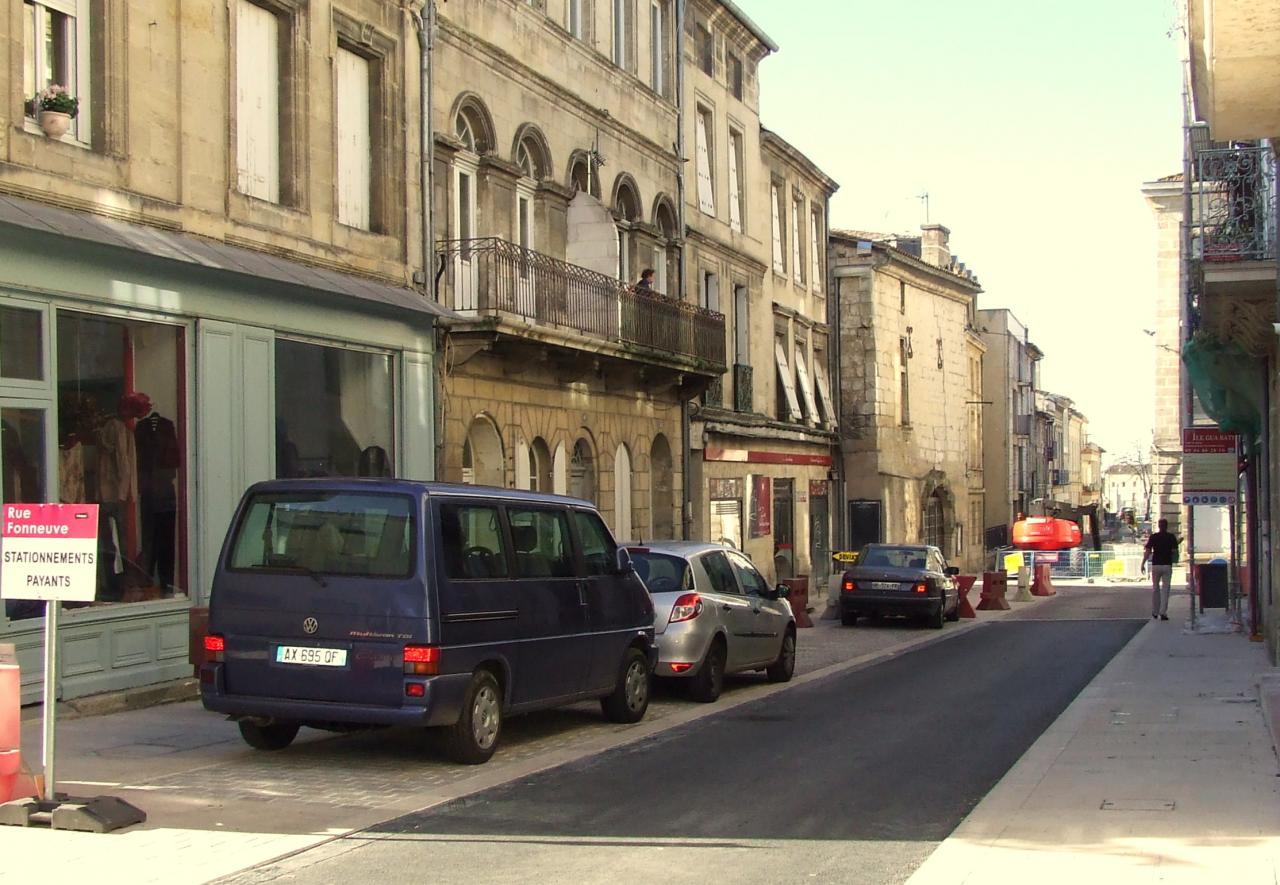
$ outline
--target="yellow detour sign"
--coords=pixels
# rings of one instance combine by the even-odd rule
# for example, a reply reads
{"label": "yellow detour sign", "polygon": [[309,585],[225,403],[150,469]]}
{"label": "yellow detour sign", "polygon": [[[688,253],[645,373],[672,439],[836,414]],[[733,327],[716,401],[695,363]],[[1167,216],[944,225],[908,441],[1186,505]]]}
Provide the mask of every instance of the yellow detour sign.
{"label": "yellow detour sign", "polygon": [[1123,577],[1125,573],[1125,564],[1123,560],[1117,559],[1112,559],[1103,563],[1103,573],[1104,577]]}
{"label": "yellow detour sign", "polygon": [[834,551],[831,555],[833,561],[840,564],[849,565],[856,563],[859,554],[858,551]]}
{"label": "yellow detour sign", "polygon": [[1015,575],[1021,569],[1024,563],[1024,556],[1020,553],[1009,553],[1004,558],[1004,570]]}

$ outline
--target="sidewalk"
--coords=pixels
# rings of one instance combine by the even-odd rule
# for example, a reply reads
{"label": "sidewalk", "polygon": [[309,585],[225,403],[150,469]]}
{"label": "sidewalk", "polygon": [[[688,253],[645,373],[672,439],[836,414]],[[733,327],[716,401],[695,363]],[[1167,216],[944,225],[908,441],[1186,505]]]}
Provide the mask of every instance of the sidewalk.
{"label": "sidewalk", "polygon": [[[148,813],[146,824],[103,835],[0,826],[0,882],[73,881],[93,869],[95,882],[160,883],[200,883],[226,876],[392,818],[608,749],[788,688],[753,677],[727,679],[726,691],[715,705],[696,704],[659,689],[643,722],[623,727],[604,722],[594,702],[508,720],[501,749],[491,762],[479,767],[454,765],[432,754],[416,731],[396,729],[337,736],[305,728],[292,747],[278,754],[253,751],[243,744],[234,725],[190,702],[61,720],[58,727],[58,790],[77,796],[118,795]],[[828,619],[800,632],[794,685],[878,660],[928,642],[943,641],[1041,603],[1015,603],[1012,611],[985,612],[939,632],[909,625],[851,629]],[[25,715],[23,733],[25,756],[39,763],[39,716]]]}
{"label": "sidewalk", "polygon": [[1191,634],[1183,625],[1189,599],[1180,594],[1170,601],[1171,621],[1150,621],[1046,732],[908,882],[912,885],[991,885],[995,883],[1202,883],[1219,882],[1273,884],[1280,878],[1280,777],[1274,745],[1280,722],[1280,686],[1261,646],[1238,634]]}

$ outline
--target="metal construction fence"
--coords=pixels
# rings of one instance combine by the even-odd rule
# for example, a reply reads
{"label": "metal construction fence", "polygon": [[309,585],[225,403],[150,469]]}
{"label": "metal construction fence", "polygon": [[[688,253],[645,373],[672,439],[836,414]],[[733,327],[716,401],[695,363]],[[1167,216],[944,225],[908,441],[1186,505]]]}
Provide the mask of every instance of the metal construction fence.
{"label": "metal construction fence", "polygon": [[1144,578],[1141,570],[1142,550],[1140,546],[1134,545],[1097,551],[1078,548],[1058,551],[1031,551],[1003,548],[994,552],[994,567],[1014,574],[1023,566],[1032,568],[1036,565],[1049,565],[1051,576],[1057,578],[1083,580],[1103,579],[1121,581],[1138,581]]}

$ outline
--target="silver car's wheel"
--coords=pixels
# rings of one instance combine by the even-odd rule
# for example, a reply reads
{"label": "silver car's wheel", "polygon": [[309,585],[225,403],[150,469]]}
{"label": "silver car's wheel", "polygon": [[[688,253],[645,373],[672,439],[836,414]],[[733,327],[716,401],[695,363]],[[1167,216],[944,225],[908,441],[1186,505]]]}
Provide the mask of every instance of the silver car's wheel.
{"label": "silver car's wheel", "polygon": [[690,694],[693,699],[705,703],[715,702],[722,692],[727,653],[722,640],[717,639],[713,642],[697,672],[690,683]]}
{"label": "silver car's wheel", "polygon": [[794,630],[788,629],[784,636],[780,649],[778,658],[767,669],[766,673],[770,682],[778,683],[790,681],[794,673],[796,649],[796,635]]}

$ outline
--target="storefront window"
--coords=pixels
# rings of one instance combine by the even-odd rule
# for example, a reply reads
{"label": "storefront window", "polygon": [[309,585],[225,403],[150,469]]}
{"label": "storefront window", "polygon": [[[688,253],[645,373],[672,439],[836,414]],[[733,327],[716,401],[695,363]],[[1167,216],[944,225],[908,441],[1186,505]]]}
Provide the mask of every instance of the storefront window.
{"label": "storefront window", "polygon": [[[38,408],[6,407],[0,409],[0,468],[3,472],[3,496],[6,503],[41,503],[45,501],[46,458],[45,453],[45,410]],[[4,609],[10,619],[18,619],[43,616],[45,603],[38,601],[11,599],[5,601]]]}
{"label": "storefront window", "polygon": [[283,478],[327,476],[390,476],[394,474],[394,446],[392,357],[386,355],[277,339],[275,346],[276,391],[276,476]]}
{"label": "storefront window", "polygon": [[99,571],[96,602],[134,602],[187,596],[184,330],[180,327],[60,311],[57,320],[57,500],[68,503],[99,504]]}
{"label": "storefront window", "polygon": [[12,379],[40,381],[44,378],[43,362],[42,312],[34,310],[5,306],[0,309],[0,377]]}

